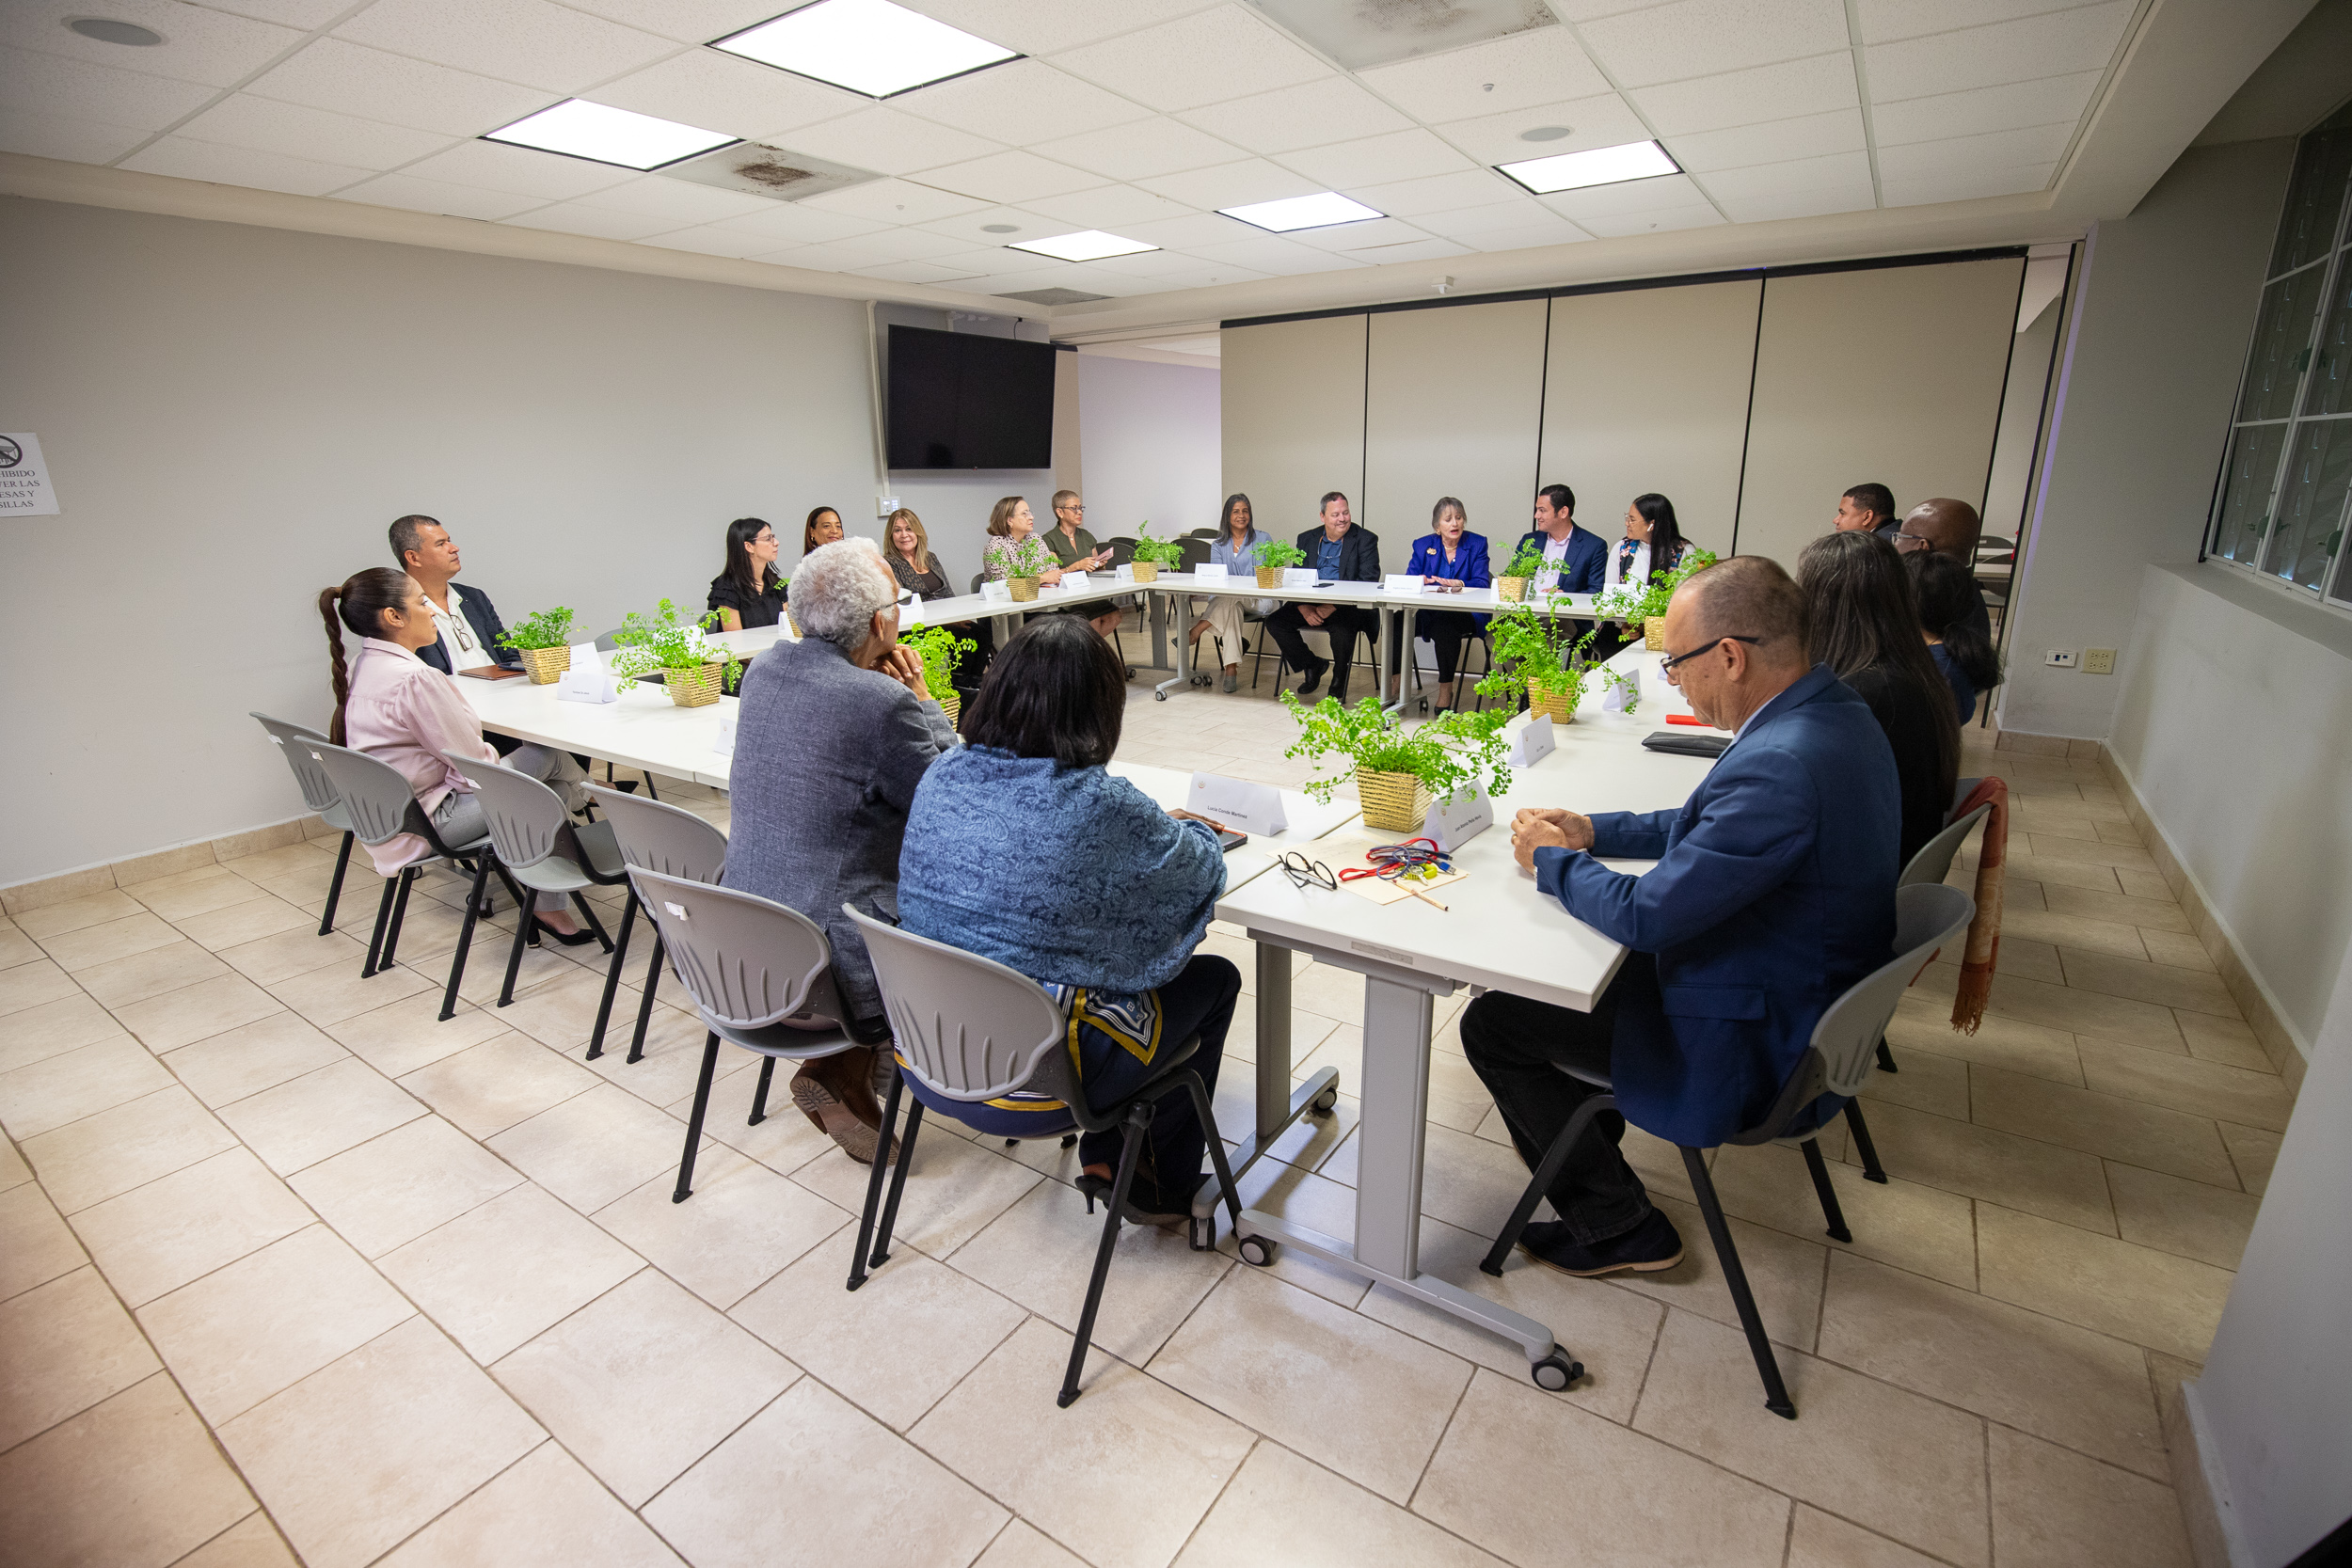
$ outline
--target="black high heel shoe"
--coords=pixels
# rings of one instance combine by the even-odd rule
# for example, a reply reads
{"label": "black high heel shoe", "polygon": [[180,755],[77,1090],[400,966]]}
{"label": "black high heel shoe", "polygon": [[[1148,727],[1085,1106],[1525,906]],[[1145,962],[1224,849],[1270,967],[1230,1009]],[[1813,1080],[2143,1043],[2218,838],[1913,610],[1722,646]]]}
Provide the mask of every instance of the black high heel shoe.
{"label": "black high heel shoe", "polygon": [[596,940],[594,931],[580,929],[568,933],[561,932],[547,925],[542,918],[534,913],[533,920],[534,933],[541,938],[553,940],[565,946],[578,946]]}

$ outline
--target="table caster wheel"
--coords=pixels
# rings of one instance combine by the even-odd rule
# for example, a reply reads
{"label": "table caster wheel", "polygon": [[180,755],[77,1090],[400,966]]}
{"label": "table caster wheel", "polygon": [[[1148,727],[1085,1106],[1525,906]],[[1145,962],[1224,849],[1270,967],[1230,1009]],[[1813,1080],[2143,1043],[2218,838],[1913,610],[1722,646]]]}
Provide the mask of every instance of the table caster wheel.
{"label": "table caster wheel", "polygon": [[1276,1243],[1268,1238],[1252,1235],[1242,1239],[1238,1243],[1238,1253],[1244,1262],[1255,1267],[1268,1267],[1274,1261],[1277,1251]]}
{"label": "table caster wheel", "polygon": [[1325,1090],[1311,1101],[1309,1108],[1311,1113],[1320,1117],[1329,1117],[1335,1109],[1338,1096],[1336,1086]]}
{"label": "table caster wheel", "polygon": [[1154,697],[1156,701],[1165,702],[1167,699],[1167,693],[1163,690],[1154,689]]}
{"label": "table caster wheel", "polygon": [[1531,1374],[1536,1386],[1549,1391],[1563,1391],[1584,1373],[1581,1363],[1572,1361],[1557,1352],[1532,1366]]}

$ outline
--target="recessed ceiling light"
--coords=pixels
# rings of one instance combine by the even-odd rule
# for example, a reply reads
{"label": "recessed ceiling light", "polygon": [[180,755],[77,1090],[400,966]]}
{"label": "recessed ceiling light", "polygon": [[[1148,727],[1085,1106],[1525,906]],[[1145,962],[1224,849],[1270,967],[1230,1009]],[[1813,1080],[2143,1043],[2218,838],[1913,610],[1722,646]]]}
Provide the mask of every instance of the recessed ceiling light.
{"label": "recessed ceiling light", "polygon": [[1537,195],[1681,173],[1679,166],[1655,140],[1499,165],[1501,171]]}
{"label": "recessed ceiling light", "polygon": [[532,148],[639,170],[648,170],[735,142],[738,137],[573,98],[485,135],[484,139]]}
{"label": "recessed ceiling light", "polygon": [[1537,126],[1520,133],[1518,140],[1533,143],[1542,143],[1562,139],[1572,134],[1572,127],[1558,125]]}
{"label": "recessed ceiling light", "polygon": [[128,46],[142,47],[158,45],[164,42],[163,36],[149,28],[123,21],[92,17],[82,17],[69,21],[66,24],[72,31],[95,40]]}
{"label": "recessed ceiling light", "polygon": [[882,98],[1019,57],[1017,53],[885,0],[820,0],[711,43],[711,47],[876,98]]}
{"label": "recessed ceiling light", "polygon": [[1009,233],[1018,231],[1018,226],[1002,223],[994,223],[981,226],[981,231],[992,233]]}
{"label": "recessed ceiling light", "polygon": [[1086,230],[1010,245],[1007,247],[1070,261],[1086,261],[1158,250],[1158,246],[1123,238],[1098,230]]}
{"label": "recessed ceiling light", "polygon": [[1335,193],[1324,193],[1217,210],[1225,215],[1278,233],[1385,217],[1385,214]]}

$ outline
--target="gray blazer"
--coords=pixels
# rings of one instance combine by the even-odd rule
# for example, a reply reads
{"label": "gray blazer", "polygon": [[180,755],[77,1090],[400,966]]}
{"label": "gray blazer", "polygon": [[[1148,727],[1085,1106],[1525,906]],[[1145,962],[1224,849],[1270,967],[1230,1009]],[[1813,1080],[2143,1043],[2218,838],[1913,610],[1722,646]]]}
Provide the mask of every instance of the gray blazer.
{"label": "gray blazer", "polygon": [[731,775],[731,817],[724,883],[800,911],[825,930],[832,944],[836,980],[852,1018],[879,1017],[882,1010],[867,953],[854,925],[840,910],[845,901],[874,916],[896,921],[898,868],[907,815],[917,785],[935,757],[960,744],[937,703],[921,701],[887,675],[856,667],[839,647],[819,638],[780,641],[757,657],[742,681]]}

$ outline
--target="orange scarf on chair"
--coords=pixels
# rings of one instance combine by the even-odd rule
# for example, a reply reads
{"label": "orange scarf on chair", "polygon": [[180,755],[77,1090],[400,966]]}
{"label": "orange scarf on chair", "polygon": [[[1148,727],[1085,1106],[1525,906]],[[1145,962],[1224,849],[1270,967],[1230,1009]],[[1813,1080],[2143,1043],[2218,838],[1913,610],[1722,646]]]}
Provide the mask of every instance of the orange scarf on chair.
{"label": "orange scarf on chair", "polygon": [[1988,802],[1992,808],[1982,834],[1974,894],[1976,912],[1967,933],[1963,962],[1950,1020],[1955,1031],[1972,1035],[1978,1031],[1987,1003],[1995,968],[2000,931],[2009,794],[2005,779],[1987,775],[1960,806],[1954,817],[1962,816]]}

